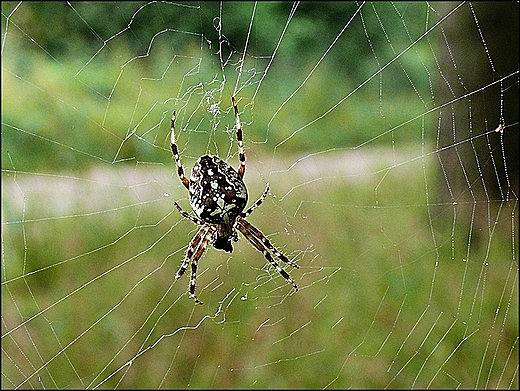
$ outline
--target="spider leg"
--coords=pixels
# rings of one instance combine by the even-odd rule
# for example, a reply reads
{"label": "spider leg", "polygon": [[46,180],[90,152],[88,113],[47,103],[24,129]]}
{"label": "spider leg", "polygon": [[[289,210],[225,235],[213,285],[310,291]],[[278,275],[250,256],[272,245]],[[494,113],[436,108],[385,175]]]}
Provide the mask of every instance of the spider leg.
{"label": "spider leg", "polygon": [[182,216],[190,220],[196,224],[201,226],[204,225],[204,222],[199,219],[195,216],[190,215],[189,213],[184,211],[177,202],[174,202],[175,205],[179,211]]}
{"label": "spider leg", "polygon": [[267,196],[269,192],[269,183],[267,183],[266,188],[263,193],[258,200],[249,207],[245,212],[241,214],[242,217],[246,217],[250,215],[257,207],[261,205],[264,200]]}
{"label": "spider leg", "polygon": [[246,159],[243,148],[242,131],[241,123],[239,115],[239,111],[235,101],[235,97],[232,97],[232,103],[234,108],[235,116],[236,128],[238,147],[240,166],[238,170],[239,178],[243,178],[245,171],[246,163]]}
{"label": "spider leg", "polygon": [[185,272],[191,260],[191,267],[192,271],[190,281],[190,289],[189,287],[190,296],[194,299],[197,304],[203,304],[197,297],[195,294],[196,286],[196,274],[198,262],[206,249],[208,244],[212,238],[215,231],[215,227],[208,225],[203,225],[190,242],[182,263],[175,276],[176,280],[180,278]]}
{"label": "spider leg", "polygon": [[[293,267],[298,268],[300,267],[295,263],[290,260],[284,255],[277,250],[265,236],[262,232],[245,219],[240,219],[239,224],[239,229],[240,225],[249,233],[253,236],[257,238],[266,248],[273,252],[276,257],[277,257],[285,263]],[[244,233],[244,229],[241,229],[241,232]]]}
{"label": "spider leg", "polygon": [[295,289],[297,292],[298,287],[287,272],[278,264],[269,251],[273,252],[281,260],[291,266],[298,268],[298,265],[291,261],[277,250],[261,232],[246,220],[238,217],[237,222],[237,227],[250,242],[251,244],[261,252],[267,260]]}
{"label": "spider leg", "polygon": [[199,300],[195,294],[196,286],[196,276],[198,261],[202,256],[212,238],[215,231],[214,227],[210,226],[205,236],[193,258],[191,266],[192,270],[190,281],[190,295],[194,300],[197,303],[202,305],[204,303]]}
{"label": "spider leg", "polygon": [[179,279],[183,275],[186,270],[190,260],[192,258],[195,251],[199,245],[201,241],[206,235],[208,231],[209,227],[207,226],[202,226],[199,230],[195,236],[191,240],[186,251],[185,256],[182,263],[175,276],[175,279]]}
{"label": "spider leg", "polygon": [[188,189],[189,187],[189,182],[185,175],[181,164],[177,146],[175,140],[175,134],[174,132],[175,128],[176,112],[174,111],[172,115],[171,126],[171,146],[172,152],[176,162],[178,175],[184,186]]}

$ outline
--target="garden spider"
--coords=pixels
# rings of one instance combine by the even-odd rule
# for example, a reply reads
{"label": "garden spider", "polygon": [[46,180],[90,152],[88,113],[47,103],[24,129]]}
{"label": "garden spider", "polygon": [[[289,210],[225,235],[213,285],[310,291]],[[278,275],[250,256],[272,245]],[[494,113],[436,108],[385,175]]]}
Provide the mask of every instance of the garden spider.
{"label": "garden spider", "polygon": [[235,114],[236,130],[240,165],[238,172],[227,163],[217,156],[205,155],[197,159],[189,179],[184,174],[175,140],[175,129],[176,111],[172,113],[171,130],[171,148],[176,162],[178,175],[182,183],[189,191],[189,200],[195,216],[191,215],[183,210],[176,201],[175,205],[182,216],[201,226],[190,242],[186,251],[185,256],[175,276],[176,281],[184,274],[191,260],[191,275],[189,293],[196,303],[202,304],[195,294],[197,263],[210,243],[217,249],[229,252],[233,252],[232,241],[238,241],[237,229],[244,235],[255,248],[262,252],[269,263],[298,291],[297,286],[286,271],[274,260],[273,255],[288,265],[298,268],[296,264],[280,253],[260,231],[245,219],[260,205],[269,193],[269,183],[259,199],[244,212],[248,198],[247,189],[242,179],[245,172],[246,160],[243,148],[241,124],[235,98],[231,97]]}

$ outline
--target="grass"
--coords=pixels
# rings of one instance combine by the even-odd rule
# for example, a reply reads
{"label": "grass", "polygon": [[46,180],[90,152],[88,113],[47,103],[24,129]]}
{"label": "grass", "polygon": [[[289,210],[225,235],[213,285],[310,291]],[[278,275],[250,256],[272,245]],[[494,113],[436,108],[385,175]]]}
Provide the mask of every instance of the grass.
{"label": "grass", "polygon": [[[302,179],[284,174],[271,177],[273,194],[249,220],[269,234],[272,241],[299,262],[301,269],[289,270],[301,291],[282,300],[292,290],[276,272],[265,265],[264,258],[243,240],[236,244],[233,256],[210,248],[200,263],[198,292],[205,305],[196,308],[185,293],[188,277],[174,283],[173,276],[195,227],[178,216],[171,201],[185,197],[170,169],[149,169],[93,171],[90,176],[40,178],[19,173],[16,178],[3,174],[4,214],[11,222],[24,218],[25,223],[4,225],[4,278],[25,277],[3,284],[3,306],[8,330],[20,322],[13,304],[20,308],[25,319],[40,314],[12,335],[17,342],[29,336],[36,344],[21,349],[32,358],[37,347],[46,361],[59,354],[40,375],[48,385],[50,374],[58,386],[86,386],[113,357],[117,357],[101,375],[102,379],[139,351],[164,338],[135,362],[121,384],[134,387],[156,386],[165,373],[167,386],[226,387],[321,387],[330,380],[338,387],[401,387],[418,386],[449,387],[455,385],[450,377],[434,375],[440,367],[464,385],[475,383],[487,340],[496,350],[494,365],[504,367],[508,379],[512,365],[505,362],[517,325],[516,285],[508,265],[510,232],[505,221],[497,226],[489,246],[472,245],[469,261],[461,259],[468,231],[462,227],[429,223],[427,206],[410,190],[424,187],[421,171],[387,175],[374,197],[374,178],[360,178],[364,181],[336,178],[302,186]],[[28,364],[10,339],[5,341],[12,361],[24,367]],[[467,340],[444,365],[448,353],[470,335]],[[22,217],[19,187],[24,191],[26,211]],[[500,374],[492,371],[487,385],[496,385]],[[294,188],[293,194],[280,201],[284,189]],[[67,360],[71,361],[85,384],[79,382]],[[103,385],[114,387],[121,372]],[[488,334],[497,324],[503,329],[500,333]],[[71,345],[62,352],[56,341]],[[9,377],[19,383],[19,375],[9,372]],[[253,173],[246,180],[258,186]],[[373,208],[373,199],[379,200],[380,208]],[[500,213],[507,219],[509,205]],[[433,227],[436,244],[431,243]]]}

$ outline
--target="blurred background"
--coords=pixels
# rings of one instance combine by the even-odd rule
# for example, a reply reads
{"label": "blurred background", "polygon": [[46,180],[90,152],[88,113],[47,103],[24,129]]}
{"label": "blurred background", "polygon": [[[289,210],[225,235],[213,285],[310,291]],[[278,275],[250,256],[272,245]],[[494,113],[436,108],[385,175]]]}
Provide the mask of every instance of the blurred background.
{"label": "blurred background", "polygon": [[[2,2],[2,387],[7,388],[328,388],[518,388],[518,2],[447,3],[251,2],[78,2]],[[199,263],[197,295],[205,304],[197,307],[186,293],[190,277],[173,278],[197,227],[179,215],[173,201],[190,210],[187,191],[179,181],[169,145],[171,113],[177,111],[176,135],[186,173],[203,153],[216,154],[238,168],[238,159],[231,96],[237,96],[247,157],[245,181],[252,203],[270,183],[271,194],[248,219],[301,268],[285,267],[300,288],[297,293],[243,237],[230,255],[210,247]]]}

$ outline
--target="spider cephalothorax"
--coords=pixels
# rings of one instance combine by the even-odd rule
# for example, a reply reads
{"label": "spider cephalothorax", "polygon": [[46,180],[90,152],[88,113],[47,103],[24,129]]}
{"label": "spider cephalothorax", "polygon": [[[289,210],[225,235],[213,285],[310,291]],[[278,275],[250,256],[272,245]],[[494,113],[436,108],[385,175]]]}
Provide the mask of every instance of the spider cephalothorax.
{"label": "spider cephalothorax", "polygon": [[247,189],[242,179],[245,172],[245,155],[243,151],[242,136],[242,130],[237,106],[233,96],[232,101],[235,113],[237,138],[240,164],[238,172],[217,156],[204,155],[197,160],[194,166],[189,181],[184,174],[174,136],[176,113],[172,114],[171,131],[171,148],[176,162],[178,175],[184,185],[189,191],[189,200],[195,216],[185,212],[176,202],[175,204],[181,214],[201,227],[197,233],[190,242],[183,261],[175,277],[177,279],[183,275],[191,261],[192,273],[190,283],[190,296],[198,303],[202,304],[195,295],[197,264],[209,243],[217,249],[229,252],[233,252],[232,241],[238,241],[237,229],[250,241],[253,246],[263,253],[265,257],[276,270],[297,290],[297,286],[285,270],[281,268],[272,255],[294,267],[299,267],[278,251],[262,233],[245,219],[249,215],[261,204],[269,192],[268,183],[262,196],[244,212],[248,199]]}

